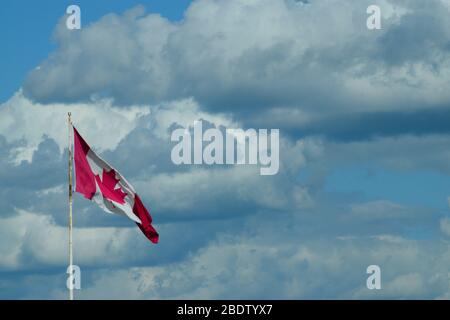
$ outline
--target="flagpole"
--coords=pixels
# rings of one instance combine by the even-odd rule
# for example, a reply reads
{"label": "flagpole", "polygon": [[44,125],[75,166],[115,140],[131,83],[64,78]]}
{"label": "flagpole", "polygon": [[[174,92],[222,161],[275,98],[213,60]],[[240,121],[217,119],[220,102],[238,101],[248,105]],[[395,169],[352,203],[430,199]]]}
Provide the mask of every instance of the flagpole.
{"label": "flagpole", "polygon": [[74,301],[73,284],[73,268],[72,270],[73,263],[73,259],[72,224],[72,218],[73,196],[73,183],[72,178],[73,166],[72,133],[73,132],[72,127],[71,114],[69,111],[68,116],[68,124],[69,152],[68,169],[69,191],[69,259],[70,273],[69,277],[71,280],[69,290],[69,299]]}

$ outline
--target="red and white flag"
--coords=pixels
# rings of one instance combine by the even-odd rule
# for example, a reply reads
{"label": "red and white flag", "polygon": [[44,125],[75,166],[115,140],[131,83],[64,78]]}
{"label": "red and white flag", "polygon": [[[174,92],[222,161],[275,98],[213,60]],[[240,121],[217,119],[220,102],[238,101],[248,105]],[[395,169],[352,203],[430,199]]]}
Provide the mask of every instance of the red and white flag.
{"label": "red and white flag", "polygon": [[76,184],[76,192],[83,194],[86,199],[93,200],[106,212],[118,214],[126,216],[135,222],[147,238],[153,243],[157,243],[159,239],[159,235],[152,225],[152,218],[134,189],[122,175],[97,155],[89,146],[73,126],[74,136],[74,153]]}

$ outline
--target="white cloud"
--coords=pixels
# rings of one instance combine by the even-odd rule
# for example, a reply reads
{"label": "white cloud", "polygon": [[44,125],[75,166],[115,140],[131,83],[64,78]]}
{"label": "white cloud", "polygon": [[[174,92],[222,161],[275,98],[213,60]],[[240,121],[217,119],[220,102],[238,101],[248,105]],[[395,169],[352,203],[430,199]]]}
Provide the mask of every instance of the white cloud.
{"label": "white cloud", "polygon": [[[68,234],[67,227],[56,225],[53,219],[49,216],[18,210],[14,216],[0,219],[0,231],[2,238],[0,249],[0,269],[5,270],[34,270],[51,266],[63,266],[68,265]],[[140,236],[139,231],[133,224],[128,228],[74,228],[74,236],[76,264],[84,266],[96,265],[100,263],[104,265],[116,265],[121,263],[125,258],[132,259],[133,254],[130,250],[130,243],[136,243],[137,236]]]}
{"label": "white cloud", "polygon": [[24,139],[26,143],[15,155],[14,161],[18,164],[22,159],[30,161],[33,153],[45,135],[56,141],[61,151],[68,147],[68,135],[67,114],[71,111],[74,124],[84,135],[88,136],[91,144],[100,150],[115,149],[118,143],[132,130],[136,127],[138,118],[151,112],[148,107],[132,107],[125,109],[113,107],[110,100],[101,100],[86,104],[81,103],[72,105],[56,104],[43,104],[35,103],[24,97],[20,91],[10,99],[0,106],[0,133],[10,142]]}
{"label": "white cloud", "polygon": [[369,220],[374,219],[385,219],[403,217],[410,215],[411,208],[406,207],[390,201],[381,200],[379,201],[373,201],[365,203],[359,204],[351,204],[351,214],[352,218],[360,218]]}

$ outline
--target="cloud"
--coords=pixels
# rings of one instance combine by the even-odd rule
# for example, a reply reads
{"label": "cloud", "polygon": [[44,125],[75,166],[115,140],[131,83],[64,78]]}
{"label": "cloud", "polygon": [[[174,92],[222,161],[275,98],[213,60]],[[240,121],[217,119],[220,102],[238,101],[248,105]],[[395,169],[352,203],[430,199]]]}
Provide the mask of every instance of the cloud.
{"label": "cloud", "polygon": [[[146,14],[141,10],[134,10],[121,15],[111,14],[75,33],[66,30],[62,21],[55,33],[58,50],[27,77],[24,88],[26,95],[41,102],[71,102],[86,101],[98,96],[112,97],[116,103],[124,105],[150,103],[193,97],[205,108],[243,113],[274,107],[290,107],[314,114],[359,110],[377,111],[421,109],[448,102],[449,96],[445,88],[450,81],[448,51],[448,7],[442,1],[434,0],[425,8],[410,1],[382,1],[383,28],[375,33],[367,30],[365,24],[368,1],[312,1],[306,5],[290,1],[275,1],[261,0],[249,2],[241,0],[223,1],[199,1],[193,2],[187,10],[181,23],[173,23],[156,14]],[[326,22],[317,25],[317,17]]]}
{"label": "cloud", "polygon": [[[0,106],[0,134],[9,142],[22,141],[22,145],[15,150],[13,161],[18,164],[23,160],[29,160],[45,135],[56,142],[61,153],[68,146],[67,112],[72,112],[74,123],[83,134],[89,135],[93,143],[101,150],[114,149],[117,145],[137,124],[136,120],[141,116],[149,113],[148,107],[134,106],[130,107],[125,110],[113,107],[111,101],[106,99],[84,104],[74,104],[69,106],[61,104],[43,104],[35,103],[24,97],[21,90]],[[98,134],[105,130],[109,131],[108,136]]]}
{"label": "cloud", "polygon": [[[106,97],[119,106],[146,105],[193,98],[203,110],[229,113],[247,126],[276,127],[296,136],[321,135],[334,140],[365,140],[380,136],[412,134],[448,134],[447,120],[449,116],[446,106],[450,100],[449,91],[450,77],[448,3],[442,0],[431,0],[426,8],[411,1],[379,1],[383,19],[381,30],[369,31],[366,27],[366,9],[371,1],[312,1],[305,3],[290,0],[226,1],[198,1],[192,2],[180,23],[169,21],[157,14],[147,13],[140,6],[121,15],[110,14],[77,32],[67,30],[62,19],[54,34],[58,49],[36,69],[30,72],[24,84],[24,94],[33,100],[43,103],[87,103]],[[326,23],[317,24],[317,16]]]}
{"label": "cloud", "polygon": [[363,141],[386,137],[390,137],[408,135],[414,135],[419,137],[430,135],[447,135],[450,133],[447,124],[450,119],[450,111],[443,105],[423,110],[368,112],[357,110],[346,113],[322,115],[313,117],[306,115],[300,111],[292,112],[288,110],[275,108],[261,114],[255,118],[246,119],[246,125],[263,127],[269,124],[280,128],[285,132],[295,137],[301,137],[318,135],[332,141],[344,142]]}
{"label": "cloud", "polygon": [[422,136],[408,135],[404,135],[399,137],[379,137],[368,141],[334,142],[325,142],[323,146],[327,155],[324,159],[330,160],[331,162],[326,161],[325,166],[340,165],[354,165],[363,164],[370,166],[382,167],[403,172],[411,172],[417,170],[432,170],[435,172],[447,174],[450,172],[450,168],[446,158],[449,156],[448,145],[450,141],[448,135],[426,135]]}
{"label": "cloud", "polygon": [[357,219],[358,217],[366,219],[375,219],[373,220],[381,219],[392,218],[396,217],[401,218],[412,214],[411,209],[389,201],[382,201],[372,201],[367,203],[359,204],[355,204],[351,205],[351,215],[353,219]]}
{"label": "cloud", "polygon": [[[52,219],[48,216],[39,215],[24,211],[18,210],[15,215],[7,218],[1,218],[1,229],[3,238],[9,242],[3,242],[0,266],[3,270],[25,270],[32,266],[32,269],[55,266],[60,266],[66,264],[67,254],[67,228],[62,226],[57,226]],[[131,242],[127,239],[130,234],[129,230],[124,229],[120,230],[109,228],[97,229],[93,228],[91,229],[76,229],[74,233],[74,239],[77,243],[77,249],[80,258],[78,260],[80,264],[88,265],[100,258],[109,264],[114,263],[117,258],[121,256],[116,244],[122,245]],[[100,252],[103,252],[102,257],[98,256]]]}
{"label": "cloud", "polygon": [[[257,237],[243,236],[233,236],[217,240],[182,262],[171,264],[164,267],[143,267],[127,269],[98,269],[87,276],[93,280],[78,293],[79,299],[89,299],[99,297],[106,299],[120,299],[124,297],[131,299],[256,299],[309,299],[313,298],[326,299],[364,299],[401,298],[405,299],[426,298],[439,298],[450,293],[450,284],[445,267],[449,257],[444,248],[439,248],[439,256],[429,245],[405,239],[392,241],[387,237],[372,239],[359,238],[358,242],[347,240],[335,240],[331,247],[329,242],[323,241],[310,242],[300,237],[301,244],[295,241],[273,242],[261,233]],[[371,264],[381,265],[382,279],[382,290],[372,291],[366,288],[366,267]],[[56,297],[63,297],[66,293],[61,289]],[[119,287],[123,290],[118,292]]]}

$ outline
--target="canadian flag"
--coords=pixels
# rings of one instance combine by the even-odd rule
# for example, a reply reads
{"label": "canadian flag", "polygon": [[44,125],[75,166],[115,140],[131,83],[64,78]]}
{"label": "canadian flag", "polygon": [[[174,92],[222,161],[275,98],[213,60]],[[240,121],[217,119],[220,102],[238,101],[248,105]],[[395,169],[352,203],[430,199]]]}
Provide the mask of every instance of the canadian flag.
{"label": "canadian flag", "polygon": [[106,212],[118,214],[126,216],[135,222],[147,238],[153,243],[157,243],[159,239],[159,235],[152,225],[152,218],[132,186],[120,173],[98,156],[89,146],[73,126],[74,136],[74,154],[76,185],[76,192],[83,194],[86,199],[93,200]]}

